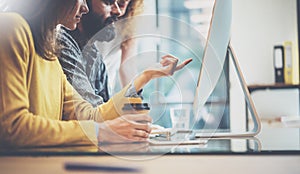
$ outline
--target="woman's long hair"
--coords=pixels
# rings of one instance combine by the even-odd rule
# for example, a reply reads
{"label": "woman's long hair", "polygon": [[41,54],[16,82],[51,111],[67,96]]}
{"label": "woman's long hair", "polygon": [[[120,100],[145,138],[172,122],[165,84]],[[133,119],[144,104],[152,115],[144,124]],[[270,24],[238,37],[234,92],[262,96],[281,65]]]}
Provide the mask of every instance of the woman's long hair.
{"label": "woman's long hair", "polygon": [[2,0],[2,4],[0,4],[2,11],[19,13],[28,22],[31,29],[34,41],[35,50],[38,55],[47,60],[55,60],[56,47],[55,40],[55,28],[59,23],[66,15],[68,13],[74,8],[76,1],[77,0],[18,0]]}

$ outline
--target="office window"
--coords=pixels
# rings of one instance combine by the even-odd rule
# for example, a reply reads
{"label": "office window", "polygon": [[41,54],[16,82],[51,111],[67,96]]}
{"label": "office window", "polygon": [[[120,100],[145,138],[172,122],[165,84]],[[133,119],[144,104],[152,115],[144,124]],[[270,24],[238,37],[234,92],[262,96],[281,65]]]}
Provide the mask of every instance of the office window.
{"label": "office window", "polygon": [[[194,98],[194,94],[199,73],[203,54],[204,45],[206,41],[212,11],[213,1],[211,0],[166,0],[145,0],[145,6],[144,15],[152,15],[152,17],[147,16],[147,24],[138,26],[142,26],[141,31],[145,26],[154,28],[151,29],[147,28],[147,30],[152,30],[154,35],[147,35],[139,38],[139,52],[143,52],[143,56],[138,57],[148,57],[140,59],[140,60],[147,65],[153,65],[160,60],[160,57],[169,53],[176,56],[182,61],[188,58],[193,58],[193,62],[186,67],[185,69],[178,72],[172,77],[155,80],[146,86],[143,93],[146,101],[152,100],[155,103],[192,103]],[[152,92],[154,88],[156,92]],[[141,69],[147,67],[140,67]]]}

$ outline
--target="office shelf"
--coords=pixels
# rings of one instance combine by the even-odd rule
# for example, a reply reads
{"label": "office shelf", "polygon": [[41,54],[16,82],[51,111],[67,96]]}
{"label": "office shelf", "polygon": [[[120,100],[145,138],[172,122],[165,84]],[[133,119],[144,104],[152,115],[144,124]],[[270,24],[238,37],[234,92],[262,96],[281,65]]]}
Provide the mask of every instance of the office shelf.
{"label": "office shelf", "polygon": [[273,84],[258,84],[248,85],[248,89],[250,93],[251,93],[258,90],[266,90],[270,89],[268,90],[284,89],[300,89],[300,84],[289,84],[279,83],[275,83]]}
{"label": "office shelf", "polygon": [[[292,84],[278,83],[274,83],[272,84],[252,84],[247,86],[250,94],[256,91],[269,90],[277,90],[294,89],[298,89],[299,97],[299,114],[300,112],[300,84]],[[248,107],[246,103],[246,128],[248,131],[249,127],[249,118],[247,110]],[[278,121],[278,118],[274,118],[274,120],[267,120],[267,122]]]}

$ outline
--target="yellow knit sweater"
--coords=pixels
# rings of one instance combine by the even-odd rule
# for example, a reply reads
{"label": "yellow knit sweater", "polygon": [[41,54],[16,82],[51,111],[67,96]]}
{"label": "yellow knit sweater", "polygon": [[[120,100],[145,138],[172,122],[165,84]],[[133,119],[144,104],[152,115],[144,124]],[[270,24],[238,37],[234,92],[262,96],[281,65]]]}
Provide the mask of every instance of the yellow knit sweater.
{"label": "yellow knit sweater", "polygon": [[29,25],[20,15],[13,13],[0,13],[0,114],[0,145],[19,146],[43,146],[60,145],[89,144],[97,142],[94,121],[101,121],[115,118],[122,114],[120,108],[128,100],[123,96],[128,86],[106,103],[94,109],[89,103],[83,100],[67,81],[65,76],[57,59],[53,61],[49,61],[41,58],[35,51],[33,37]]}

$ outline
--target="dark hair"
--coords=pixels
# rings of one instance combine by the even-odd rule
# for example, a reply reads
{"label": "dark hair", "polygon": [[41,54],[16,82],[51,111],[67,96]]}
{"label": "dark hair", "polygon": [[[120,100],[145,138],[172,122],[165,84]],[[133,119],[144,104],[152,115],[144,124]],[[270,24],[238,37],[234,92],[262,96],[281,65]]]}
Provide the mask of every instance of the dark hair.
{"label": "dark hair", "polygon": [[55,27],[64,16],[73,9],[77,0],[21,0],[23,1],[15,0],[6,0],[5,5],[5,11],[14,12],[18,13],[23,16],[28,23],[32,31],[33,38],[34,40],[35,50],[38,55],[47,60],[55,60],[56,47],[55,40]]}

